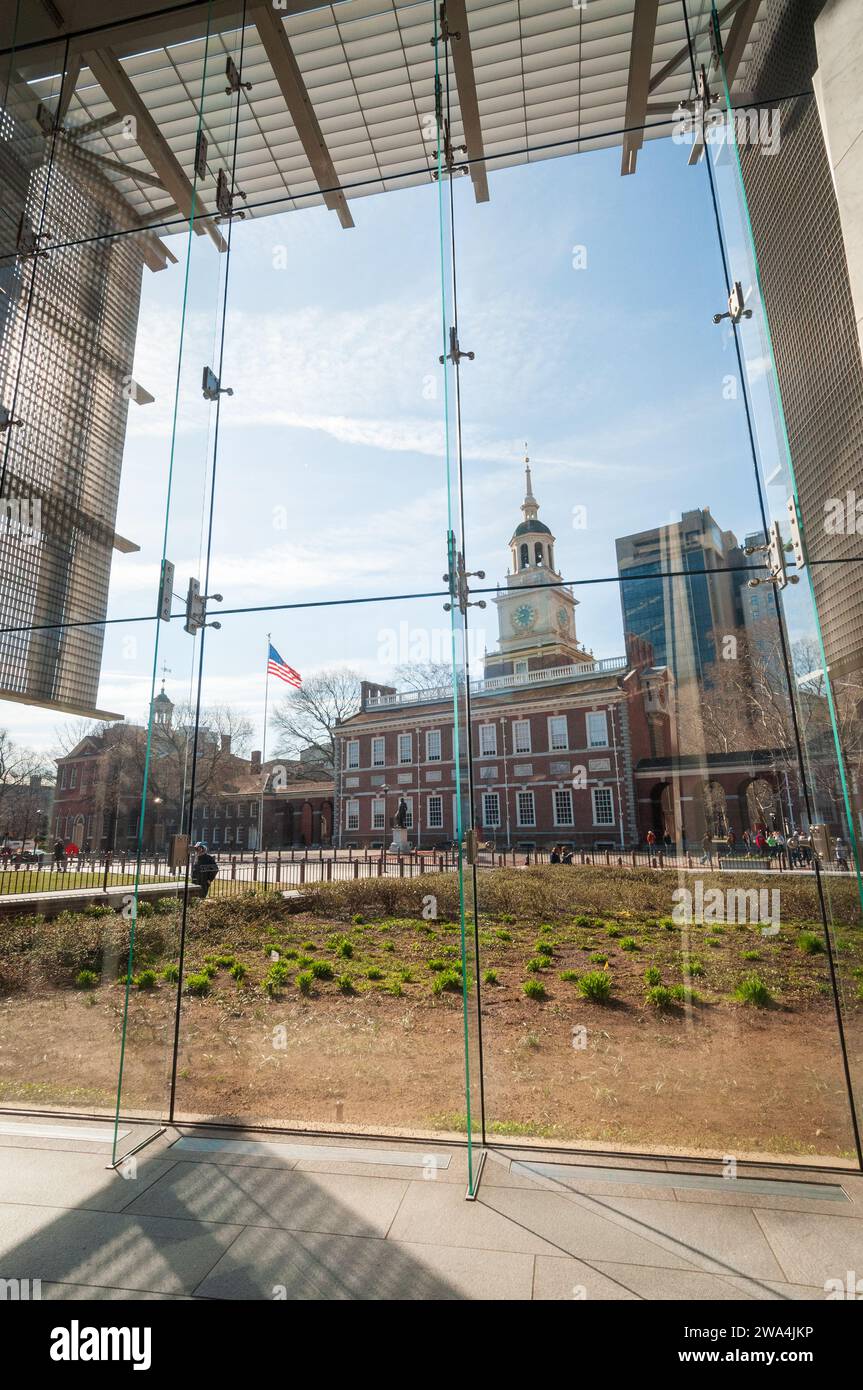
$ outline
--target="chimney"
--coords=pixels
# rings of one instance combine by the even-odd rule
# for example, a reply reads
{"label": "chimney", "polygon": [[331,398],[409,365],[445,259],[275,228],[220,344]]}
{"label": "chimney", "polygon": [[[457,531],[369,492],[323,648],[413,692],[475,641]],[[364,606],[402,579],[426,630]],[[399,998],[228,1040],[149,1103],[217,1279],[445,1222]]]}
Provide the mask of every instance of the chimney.
{"label": "chimney", "polygon": [[224,755],[230,754],[231,750],[232,736],[229,734],[221,734],[221,750]]}
{"label": "chimney", "polygon": [[251,754],[251,773],[261,772],[261,765],[262,755],[260,750],[254,750]]}
{"label": "chimney", "polygon": [[395,687],[377,684],[366,680],[361,680],[361,708],[364,710],[368,708],[369,700],[384,695],[395,695],[397,692]]}

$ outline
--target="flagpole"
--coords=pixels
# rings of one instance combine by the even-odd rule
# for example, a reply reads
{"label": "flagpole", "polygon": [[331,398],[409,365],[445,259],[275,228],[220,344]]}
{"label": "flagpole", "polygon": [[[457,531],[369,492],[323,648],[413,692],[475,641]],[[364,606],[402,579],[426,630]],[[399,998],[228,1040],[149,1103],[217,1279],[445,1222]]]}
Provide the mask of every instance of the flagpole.
{"label": "flagpole", "polygon": [[263,850],[264,830],[264,788],[266,780],[264,766],[266,757],[268,707],[269,661],[269,655],[271,644],[271,633],[267,633],[267,655],[265,681],[264,723],[263,728],[260,802],[259,819],[259,849]]}

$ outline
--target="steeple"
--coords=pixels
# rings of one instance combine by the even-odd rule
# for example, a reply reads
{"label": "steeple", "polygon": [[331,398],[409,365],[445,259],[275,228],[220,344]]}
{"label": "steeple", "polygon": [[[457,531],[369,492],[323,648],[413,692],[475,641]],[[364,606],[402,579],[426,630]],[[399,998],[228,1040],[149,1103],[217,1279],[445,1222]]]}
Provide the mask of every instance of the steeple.
{"label": "steeple", "polygon": [[168,729],[171,725],[175,706],[165,692],[165,679],[163,675],[162,682],[162,687],[159,695],[155,697],[152,703],[152,715],[155,726]]}
{"label": "steeple", "polygon": [[538,514],[539,506],[532,492],[532,483],[529,456],[527,450],[527,443],[525,443],[525,496],[521,509],[526,522],[535,520]]}

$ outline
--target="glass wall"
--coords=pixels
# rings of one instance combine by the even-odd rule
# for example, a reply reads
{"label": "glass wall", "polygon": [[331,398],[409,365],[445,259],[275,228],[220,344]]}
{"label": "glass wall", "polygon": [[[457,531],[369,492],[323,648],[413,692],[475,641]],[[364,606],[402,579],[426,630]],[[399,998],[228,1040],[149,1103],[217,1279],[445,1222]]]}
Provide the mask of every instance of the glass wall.
{"label": "glass wall", "polygon": [[[493,1143],[859,1166],[861,903],[855,539],[829,525],[830,465],[816,484],[777,240],[814,97],[778,90],[757,101],[765,35],[747,40],[748,106],[740,107],[739,41],[708,4],[660,4],[648,100],[638,107],[636,61],[608,6],[393,4],[356,0],[286,12],[248,2],[193,6],[43,43],[33,5],[3,37],[0,389],[3,459],[3,808],[1,1104],[9,1109],[114,1116],[116,1159],[163,1123],[456,1138],[469,1144],[471,1191],[481,1150]],[[636,76],[610,76],[616,53]]]}

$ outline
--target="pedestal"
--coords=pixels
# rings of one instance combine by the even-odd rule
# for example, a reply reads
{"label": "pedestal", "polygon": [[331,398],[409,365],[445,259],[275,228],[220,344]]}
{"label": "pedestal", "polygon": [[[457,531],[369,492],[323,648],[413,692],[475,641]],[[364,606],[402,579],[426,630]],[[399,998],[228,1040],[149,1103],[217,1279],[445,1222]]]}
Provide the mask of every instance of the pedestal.
{"label": "pedestal", "polygon": [[389,847],[389,852],[394,853],[409,853],[410,849],[407,836],[407,828],[397,827],[393,827],[393,837],[392,842]]}

